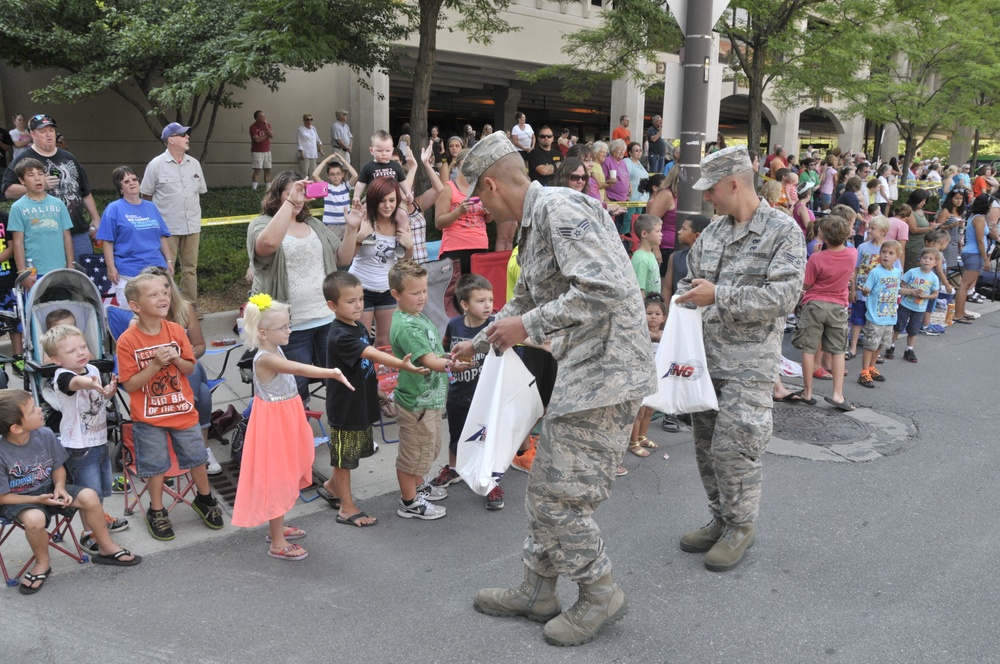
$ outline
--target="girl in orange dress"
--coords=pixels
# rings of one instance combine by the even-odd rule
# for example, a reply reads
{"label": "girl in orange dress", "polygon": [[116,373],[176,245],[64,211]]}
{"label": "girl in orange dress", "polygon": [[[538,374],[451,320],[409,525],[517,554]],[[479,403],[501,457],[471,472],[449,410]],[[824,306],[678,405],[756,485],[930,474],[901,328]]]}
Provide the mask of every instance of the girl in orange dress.
{"label": "girl in orange dress", "polygon": [[285,515],[295,504],[300,490],[312,484],[312,465],[314,458],[313,432],[306,419],[303,405],[293,376],[298,375],[314,378],[334,378],[354,390],[340,370],[323,368],[287,360],[279,347],[288,343],[291,330],[288,305],[273,300],[264,293],[250,298],[244,313],[247,346],[258,349],[253,361],[254,400],[246,433],[240,474],[232,520],[233,526],[254,527],[268,521],[268,556],[284,560],[300,560],[309,555],[305,548],[288,541],[305,537],[305,531],[284,522]]}

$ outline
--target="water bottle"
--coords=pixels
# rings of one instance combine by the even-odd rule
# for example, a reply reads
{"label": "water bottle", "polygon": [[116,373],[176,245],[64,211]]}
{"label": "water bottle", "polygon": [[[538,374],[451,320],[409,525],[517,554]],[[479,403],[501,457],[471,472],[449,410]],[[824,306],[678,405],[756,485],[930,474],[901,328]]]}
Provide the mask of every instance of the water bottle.
{"label": "water bottle", "polygon": [[37,274],[37,271],[34,265],[32,258],[26,258],[26,270],[32,271],[32,274]]}

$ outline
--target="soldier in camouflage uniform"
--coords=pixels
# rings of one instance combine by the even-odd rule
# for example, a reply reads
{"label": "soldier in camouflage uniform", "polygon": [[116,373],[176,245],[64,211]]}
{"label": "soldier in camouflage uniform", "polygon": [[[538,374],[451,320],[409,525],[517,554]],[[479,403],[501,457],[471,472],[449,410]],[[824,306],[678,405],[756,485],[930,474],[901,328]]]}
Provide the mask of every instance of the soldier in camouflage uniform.
{"label": "soldier in camouflage uniform", "polygon": [[744,146],[723,149],[706,157],[701,164],[702,176],[694,185],[721,216],[703,232],[688,254],[688,275],[678,283],[678,301],[703,307],[704,341],[708,366],[719,401],[719,410],[693,414],[696,459],[714,519],[707,526],[681,536],[681,550],[706,553],[705,566],[712,571],[725,571],[737,565],[753,542],[761,492],[763,452],[772,432],[772,386],[778,371],[784,320],[797,303],[803,284],[806,255],[803,235],[790,216],[773,209],[755,194],[751,162]]}
{"label": "soldier in camouflage uniform", "polygon": [[[455,356],[471,355],[472,344],[481,353],[491,346],[502,351],[526,339],[538,345],[549,339],[560,370],[543,424],[525,500],[530,532],[523,547],[525,582],[514,589],[488,589],[477,592],[473,606],[482,613],[504,616],[522,615],[545,624],[545,640],[556,645],[576,645],[590,641],[601,627],[622,617],[628,609],[622,591],[612,579],[612,567],[593,516],[599,504],[608,498],[641,398],[655,391],[655,374],[641,291],[612,221],[596,200],[565,188],[544,188],[525,177],[522,159],[501,131],[477,143],[465,160],[462,171],[471,184],[469,193],[479,196],[496,221],[520,221],[519,258],[521,273],[512,298],[498,315],[497,320],[473,340],[455,348]],[[561,613],[555,586],[560,575],[580,585],[579,599],[571,609]]]}

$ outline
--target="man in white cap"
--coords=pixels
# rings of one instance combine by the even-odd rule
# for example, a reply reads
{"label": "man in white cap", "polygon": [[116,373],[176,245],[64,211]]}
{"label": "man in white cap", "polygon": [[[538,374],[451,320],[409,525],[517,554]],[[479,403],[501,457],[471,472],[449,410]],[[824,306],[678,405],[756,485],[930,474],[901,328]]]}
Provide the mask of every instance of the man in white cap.
{"label": "man in white cap", "polygon": [[[536,346],[550,340],[559,371],[543,425],[526,493],[529,534],[523,545],[524,581],[518,588],[479,590],[473,608],[491,616],[522,616],[546,624],[543,633],[549,644],[567,646],[588,643],[603,626],[622,618],[628,610],[623,593],[612,577],[612,567],[593,516],[600,503],[607,499],[641,398],[655,391],[656,384],[641,291],[613,223],[597,200],[564,187],[543,187],[526,176],[522,159],[503,131],[482,139],[467,155],[461,170],[470,183],[469,194],[478,196],[497,222],[517,221],[520,225],[518,261],[522,270],[513,296],[491,324],[473,340],[452,347],[454,356],[467,356],[493,348],[502,351],[529,338]],[[579,598],[573,607],[562,612],[555,586],[560,575],[579,585]]]}
{"label": "man in white cap", "polygon": [[200,195],[207,192],[207,187],[200,163],[187,153],[190,143],[189,128],[172,121],[161,131],[161,139],[166,146],[165,152],[151,160],[147,166],[140,187],[142,197],[153,202],[159,210],[171,234],[169,241],[172,255],[180,262],[181,276],[180,287],[182,295],[186,301],[196,305],[198,293],[197,273],[201,226]]}
{"label": "man in white cap", "polygon": [[701,177],[694,185],[720,216],[701,234],[688,254],[688,275],[677,285],[678,302],[702,307],[703,333],[708,367],[719,402],[719,411],[696,413],[692,416],[697,463],[713,518],[706,526],[682,535],[679,547],[686,552],[705,552],[704,565],[711,571],[726,571],[736,566],[754,541],[761,490],[763,452],[772,432],[772,386],[778,373],[785,316],[796,306],[803,284],[806,255],[803,234],[789,216],[772,208],[755,194],[753,167],[745,146],[722,149],[706,157],[701,164]]}

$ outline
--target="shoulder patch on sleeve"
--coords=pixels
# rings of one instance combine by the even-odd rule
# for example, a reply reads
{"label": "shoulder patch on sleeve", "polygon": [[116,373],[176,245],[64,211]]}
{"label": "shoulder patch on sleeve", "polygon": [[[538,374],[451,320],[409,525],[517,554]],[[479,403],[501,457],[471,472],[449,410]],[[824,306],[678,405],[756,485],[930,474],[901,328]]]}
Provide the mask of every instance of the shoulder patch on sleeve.
{"label": "shoulder patch on sleeve", "polygon": [[560,235],[565,238],[573,240],[578,240],[582,238],[591,227],[591,223],[587,218],[573,225],[561,226],[557,228]]}
{"label": "shoulder patch on sleeve", "polygon": [[802,261],[801,257],[793,253],[789,252],[785,254],[785,260],[796,267],[802,267]]}

